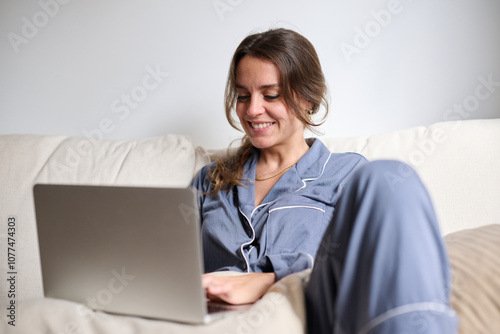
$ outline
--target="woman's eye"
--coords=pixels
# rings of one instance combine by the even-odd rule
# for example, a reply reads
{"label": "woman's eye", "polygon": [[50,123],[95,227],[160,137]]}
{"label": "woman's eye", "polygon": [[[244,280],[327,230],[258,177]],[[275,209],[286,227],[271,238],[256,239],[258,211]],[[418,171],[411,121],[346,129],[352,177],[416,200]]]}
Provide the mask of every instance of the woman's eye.
{"label": "woman's eye", "polygon": [[280,95],[276,94],[278,95],[266,95],[265,98],[269,100],[274,100],[278,99]]}
{"label": "woman's eye", "polygon": [[238,101],[244,101],[248,100],[249,96],[245,95],[238,95],[237,98]]}

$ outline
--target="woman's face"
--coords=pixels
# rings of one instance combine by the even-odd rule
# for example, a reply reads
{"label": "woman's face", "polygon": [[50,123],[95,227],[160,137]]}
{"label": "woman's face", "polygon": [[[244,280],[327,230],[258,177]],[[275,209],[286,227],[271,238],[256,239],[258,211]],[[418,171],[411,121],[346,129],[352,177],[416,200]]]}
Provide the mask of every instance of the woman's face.
{"label": "woman's face", "polygon": [[236,107],[236,112],[243,128],[254,146],[261,149],[274,148],[287,148],[304,141],[304,124],[287,108],[281,95],[280,77],[278,68],[270,61],[250,56],[244,56],[240,61],[236,69],[236,88],[238,97]]}

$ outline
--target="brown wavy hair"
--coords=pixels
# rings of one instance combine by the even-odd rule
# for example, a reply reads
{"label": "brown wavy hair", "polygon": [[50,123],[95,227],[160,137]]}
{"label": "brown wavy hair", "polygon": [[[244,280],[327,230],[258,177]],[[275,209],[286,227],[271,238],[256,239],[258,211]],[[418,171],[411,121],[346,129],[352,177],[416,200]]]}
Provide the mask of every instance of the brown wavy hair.
{"label": "brown wavy hair", "polygon": [[[318,56],[313,46],[305,37],[294,31],[282,28],[278,28],[247,36],[236,49],[231,62],[225,89],[225,111],[227,120],[232,127],[240,131],[239,122],[234,116],[233,112],[237,102],[236,79],[236,69],[241,59],[246,56],[251,56],[267,60],[273,63],[278,69],[280,76],[281,95],[286,106],[304,125],[308,129],[313,132],[318,132],[313,129],[323,123],[328,113],[327,87]],[[211,193],[215,193],[221,190],[230,191],[234,186],[242,184],[243,170],[245,163],[252,153],[254,148],[249,138],[245,135],[242,139],[240,147],[235,151],[229,151],[226,157],[217,159],[215,165],[209,172],[210,181],[213,187]],[[325,113],[319,122],[314,122],[311,116],[319,111],[321,105],[324,105]],[[312,109],[307,111],[302,109],[299,102],[302,99],[312,103]]]}

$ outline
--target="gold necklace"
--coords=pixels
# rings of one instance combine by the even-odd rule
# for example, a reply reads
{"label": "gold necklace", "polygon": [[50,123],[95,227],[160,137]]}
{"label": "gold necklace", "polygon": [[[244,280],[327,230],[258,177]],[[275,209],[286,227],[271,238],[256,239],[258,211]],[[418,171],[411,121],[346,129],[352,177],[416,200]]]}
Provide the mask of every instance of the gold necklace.
{"label": "gold necklace", "polygon": [[271,179],[281,174],[295,165],[295,163],[287,167],[275,174],[269,177],[265,178],[257,178],[256,176],[255,180],[258,181],[263,181]]}

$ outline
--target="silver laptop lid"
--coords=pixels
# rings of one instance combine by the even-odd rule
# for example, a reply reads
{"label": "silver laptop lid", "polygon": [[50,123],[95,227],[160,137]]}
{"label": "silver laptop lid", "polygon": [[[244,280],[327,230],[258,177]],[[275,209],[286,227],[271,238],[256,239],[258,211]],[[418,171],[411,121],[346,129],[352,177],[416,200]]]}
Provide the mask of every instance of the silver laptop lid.
{"label": "silver laptop lid", "polygon": [[34,194],[44,292],[46,297],[66,299],[84,304],[92,308],[110,312],[185,322],[203,323],[206,313],[206,304],[201,282],[203,268],[201,252],[200,227],[195,191],[188,189],[63,185],[38,185],[34,186]]}

